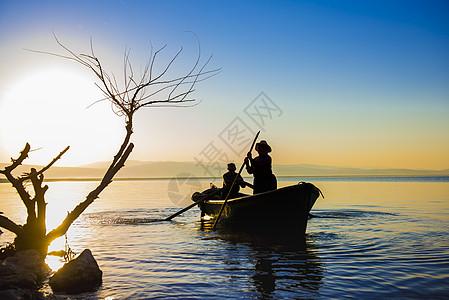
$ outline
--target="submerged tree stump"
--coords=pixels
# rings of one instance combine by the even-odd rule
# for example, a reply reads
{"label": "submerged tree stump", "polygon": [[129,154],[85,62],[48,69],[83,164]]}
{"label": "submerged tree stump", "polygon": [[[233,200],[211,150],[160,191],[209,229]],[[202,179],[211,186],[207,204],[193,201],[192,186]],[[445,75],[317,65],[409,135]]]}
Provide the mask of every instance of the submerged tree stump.
{"label": "submerged tree stump", "polygon": [[102,284],[102,273],[94,257],[89,249],[85,249],[77,258],[67,263],[50,278],[49,283],[53,291],[57,293],[63,293],[74,294],[92,291],[96,290]]}

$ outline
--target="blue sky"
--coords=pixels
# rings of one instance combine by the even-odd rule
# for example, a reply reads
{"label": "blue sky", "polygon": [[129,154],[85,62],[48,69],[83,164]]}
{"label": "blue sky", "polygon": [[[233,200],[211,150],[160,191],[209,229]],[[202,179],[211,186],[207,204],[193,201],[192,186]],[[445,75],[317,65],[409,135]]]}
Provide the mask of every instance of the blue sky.
{"label": "blue sky", "polygon": [[[143,65],[152,44],[156,47],[168,44],[167,54],[173,53],[182,45],[186,48],[180,68],[195,56],[195,39],[188,31],[193,31],[199,37],[204,58],[213,53],[210,68],[223,68],[220,74],[198,85],[196,95],[202,101],[198,106],[188,109],[148,109],[137,116],[134,138],[136,145],[132,158],[143,160],[194,160],[211,141],[228,153],[230,160],[241,161],[240,156],[227,149],[220,139],[220,134],[237,116],[249,123],[243,110],[263,91],[282,111],[282,115],[271,120],[261,135],[273,145],[273,159],[279,163],[306,163],[353,166],[376,166],[443,169],[449,167],[449,9],[447,1],[111,1],[3,1],[0,5],[0,65],[0,108],[3,115],[19,95],[17,82],[46,69],[66,70],[90,80],[89,73],[67,61],[28,52],[22,48],[59,51],[53,39],[52,30],[66,44],[78,52],[89,51],[89,38],[93,38],[97,55],[105,60],[111,68],[120,72],[123,50],[128,46],[137,65]],[[43,147],[36,155],[36,160],[53,157],[67,142],[73,146],[67,155],[67,164],[81,164],[99,160],[108,160],[120,141],[119,134],[103,134],[107,148],[93,147],[91,156],[81,156],[86,146],[94,144],[86,135],[67,130],[69,137],[65,139],[36,139],[36,148]],[[30,137],[25,129],[19,130],[13,143],[5,132],[8,124],[0,123],[3,135],[0,139],[0,162],[15,154]],[[120,121],[105,119],[101,122],[112,122],[111,128],[121,131]],[[59,105],[48,117],[67,114]],[[14,111],[9,114],[19,120],[22,113]],[[62,140],[60,145],[52,140]],[[93,102],[98,95],[92,94]]]}

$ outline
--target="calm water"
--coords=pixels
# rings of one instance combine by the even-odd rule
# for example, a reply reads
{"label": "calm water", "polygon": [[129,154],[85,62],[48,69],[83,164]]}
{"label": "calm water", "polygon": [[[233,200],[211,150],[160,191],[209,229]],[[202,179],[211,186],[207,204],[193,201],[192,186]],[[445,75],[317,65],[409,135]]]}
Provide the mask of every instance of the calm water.
{"label": "calm water", "polygon": [[[103,272],[103,284],[97,292],[83,294],[69,298],[107,299],[196,299],[239,298],[262,299],[401,298],[449,299],[449,181],[447,177],[438,179],[418,178],[397,179],[305,178],[279,180],[279,186],[286,186],[303,180],[315,183],[323,192],[326,198],[318,200],[313,210],[315,217],[309,221],[306,245],[302,245],[299,237],[282,235],[272,237],[259,233],[248,234],[209,230],[210,224],[201,224],[197,207],[170,222],[152,222],[178,211],[179,207],[190,203],[188,197],[191,191],[207,187],[209,183],[205,181],[174,182],[166,180],[138,181],[115,181],[88,209],[71,228],[68,234],[69,246],[77,253],[90,247]],[[95,186],[96,182],[50,182],[47,194],[49,228],[55,227],[74,206]],[[18,222],[25,220],[25,209],[9,184],[0,183],[0,210]],[[49,256],[47,262],[55,270],[63,263],[59,258]],[[50,250],[62,250],[65,242],[63,237],[53,243]],[[12,240],[12,235],[6,232],[0,236],[0,245]]]}

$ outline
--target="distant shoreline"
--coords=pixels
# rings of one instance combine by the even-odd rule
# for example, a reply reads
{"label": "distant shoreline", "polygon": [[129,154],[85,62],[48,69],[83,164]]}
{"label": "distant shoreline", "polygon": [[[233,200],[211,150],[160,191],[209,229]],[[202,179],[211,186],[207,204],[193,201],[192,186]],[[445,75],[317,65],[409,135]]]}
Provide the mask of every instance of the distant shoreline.
{"label": "distant shoreline", "polygon": [[[441,182],[449,182],[449,175],[375,175],[286,175],[276,176],[280,182],[286,179],[309,179],[321,181],[340,181],[344,180],[353,181],[407,181],[405,182],[416,181]],[[205,180],[216,181],[222,179],[220,178],[193,176],[188,177],[184,176],[174,176],[172,177],[122,177],[114,178],[113,181],[148,181],[180,179]],[[47,178],[43,181],[50,182],[61,182],[65,181],[70,182],[78,181],[80,182],[95,181],[93,182],[101,181],[101,178],[93,177],[81,177],[77,178]],[[8,179],[0,178],[0,183],[9,183]],[[245,179],[249,180],[253,179],[250,177],[244,177]]]}
{"label": "distant shoreline", "polygon": [[[414,169],[350,167],[339,167],[319,165],[302,164],[292,165],[275,165],[273,167],[273,171],[279,179],[292,178],[312,178],[315,180],[322,178],[334,178],[393,177],[430,177],[449,176],[449,169],[434,170]],[[212,165],[200,165],[196,162],[143,162],[130,160],[127,164],[117,175],[115,180],[169,180],[175,178],[181,179],[196,178],[202,180],[216,180],[222,176],[226,171],[226,164]],[[109,166],[107,162],[102,162],[80,167],[61,167],[55,166],[45,172],[45,181],[97,181],[103,176],[105,171]],[[15,171],[16,174],[22,174],[28,172],[32,168],[39,170],[43,166],[25,165],[20,165]],[[0,163],[0,169],[4,168],[9,164]],[[4,182],[5,177],[0,176],[0,182]],[[252,177],[246,173],[243,173],[246,178]]]}

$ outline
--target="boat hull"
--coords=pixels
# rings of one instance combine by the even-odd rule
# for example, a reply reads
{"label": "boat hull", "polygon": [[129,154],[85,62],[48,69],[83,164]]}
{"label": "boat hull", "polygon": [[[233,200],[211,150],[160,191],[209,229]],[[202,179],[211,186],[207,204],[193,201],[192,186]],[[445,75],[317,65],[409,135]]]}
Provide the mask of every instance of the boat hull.
{"label": "boat hull", "polygon": [[[241,228],[257,228],[267,230],[289,229],[305,233],[306,229],[309,212],[320,194],[320,190],[312,184],[308,183],[302,183],[285,187],[275,190],[254,195],[246,196],[228,200],[220,218],[220,225],[224,225]],[[203,217],[215,219],[218,215],[224,201],[220,199],[211,199],[199,204],[200,209]]]}

